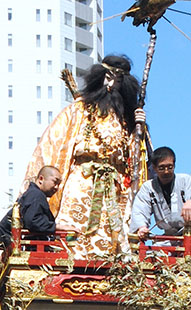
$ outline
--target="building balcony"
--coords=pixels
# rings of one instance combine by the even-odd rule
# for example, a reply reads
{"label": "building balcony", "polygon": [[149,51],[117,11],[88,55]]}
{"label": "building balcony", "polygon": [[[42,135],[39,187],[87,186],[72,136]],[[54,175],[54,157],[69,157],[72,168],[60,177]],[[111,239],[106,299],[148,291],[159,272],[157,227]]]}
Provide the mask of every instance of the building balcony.
{"label": "building balcony", "polygon": [[82,20],[86,20],[87,22],[91,23],[93,19],[93,12],[92,8],[91,8],[88,6],[82,3],[80,3],[76,1],[75,5],[76,11],[76,17],[82,19]]}
{"label": "building balcony", "polygon": [[93,33],[90,32],[81,28],[77,27],[76,28],[76,40],[77,44],[79,44],[87,46],[89,48],[93,48]]}
{"label": "building balcony", "polygon": [[78,52],[76,52],[76,67],[82,70],[87,70],[92,64],[93,66],[93,58],[92,58],[89,56],[85,54]]}

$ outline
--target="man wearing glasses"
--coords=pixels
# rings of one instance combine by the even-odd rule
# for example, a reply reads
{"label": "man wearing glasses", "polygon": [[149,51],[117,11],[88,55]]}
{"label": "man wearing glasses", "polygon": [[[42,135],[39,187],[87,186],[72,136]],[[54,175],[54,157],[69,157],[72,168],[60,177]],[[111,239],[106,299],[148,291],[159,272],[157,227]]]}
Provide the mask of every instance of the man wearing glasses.
{"label": "man wearing glasses", "polygon": [[181,235],[183,231],[184,223],[191,220],[191,176],[184,174],[175,174],[174,172],[176,157],[174,151],[167,147],[160,147],[153,152],[151,160],[156,176],[154,179],[145,182],[141,187],[134,200],[130,228],[130,232],[138,234],[140,240],[146,240],[149,233],[149,228],[152,214],[153,214],[156,222],[156,226],[165,231],[165,235]]}

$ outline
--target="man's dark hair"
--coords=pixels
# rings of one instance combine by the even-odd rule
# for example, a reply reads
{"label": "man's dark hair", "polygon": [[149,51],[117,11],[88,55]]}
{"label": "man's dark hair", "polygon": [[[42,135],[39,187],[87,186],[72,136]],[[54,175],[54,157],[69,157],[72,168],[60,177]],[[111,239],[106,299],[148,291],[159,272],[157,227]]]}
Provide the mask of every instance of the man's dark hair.
{"label": "man's dark hair", "polygon": [[[138,106],[138,95],[140,90],[140,86],[138,81],[135,77],[130,74],[131,66],[131,62],[129,58],[124,55],[120,56],[108,55],[103,59],[102,64],[96,64],[92,66],[84,78],[85,83],[85,87],[81,92],[81,94],[85,103],[85,108],[91,106],[95,107],[97,103],[101,113],[101,117],[106,117],[111,109],[115,112],[119,119],[120,123],[124,126],[124,120],[130,134],[135,126],[134,115],[134,111]],[[117,81],[110,92],[107,89],[107,85],[104,85],[105,74],[110,72],[110,67],[114,68],[115,73],[115,69],[119,69],[117,73]]]}
{"label": "man's dark hair", "polygon": [[157,166],[159,162],[160,161],[166,159],[168,157],[172,157],[173,159],[174,164],[175,164],[176,158],[176,156],[174,152],[171,148],[164,146],[165,147],[160,147],[155,150],[152,154],[151,157],[151,161],[154,166]]}
{"label": "man's dark hair", "polygon": [[59,169],[51,165],[46,165],[44,166],[40,169],[36,178],[37,179],[39,179],[40,175],[44,176],[45,177],[46,177],[52,174],[52,171],[55,170],[59,172],[60,173]]}

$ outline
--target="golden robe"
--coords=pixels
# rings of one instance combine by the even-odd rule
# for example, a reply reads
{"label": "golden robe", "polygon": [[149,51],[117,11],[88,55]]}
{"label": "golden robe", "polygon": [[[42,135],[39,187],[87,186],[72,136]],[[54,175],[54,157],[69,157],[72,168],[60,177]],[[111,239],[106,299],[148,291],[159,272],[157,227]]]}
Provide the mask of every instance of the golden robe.
{"label": "golden robe", "polygon": [[[77,239],[76,244],[72,249],[75,259],[86,259],[94,255],[101,255],[115,251],[120,251],[127,252],[129,248],[127,233],[128,233],[131,210],[132,191],[130,187],[125,187],[125,172],[120,154],[121,142],[123,138],[123,129],[116,116],[115,113],[111,113],[104,119],[96,115],[95,123],[96,129],[99,134],[91,135],[88,142],[88,151],[86,147],[87,140],[84,135],[87,126],[88,118],[88,112],[84,109],[83,102],[76,101],[64,109],[44,132],[28,166],[25,178],[26,182],[31,180],[38,172],[43,165],[52,165],[57,167],[60,171],[62,175],[62,181],[58,192],[50,198],[49,203],[57,222],[61,221],[67,225],[72,225],[79,229],[80,233]],[[130,156],[133,156],[134,138],[133,133],[127,140]],[[103,143],[110,145],[109,152],[109,160],[104,162]],[[102,144],[97,138],[101,134]],[[96,207],[91,205],[93,200]]]}

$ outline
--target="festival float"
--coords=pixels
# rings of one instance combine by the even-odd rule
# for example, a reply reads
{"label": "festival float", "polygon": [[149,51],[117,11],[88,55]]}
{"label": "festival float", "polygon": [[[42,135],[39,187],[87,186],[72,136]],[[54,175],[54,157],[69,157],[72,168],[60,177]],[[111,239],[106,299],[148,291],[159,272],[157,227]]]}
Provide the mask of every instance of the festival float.
{"label": "festival float", "polygon": [[[48,309],[72,309],[96,309],[115,310],[120,306],[125,309],[176,310],[191,309],[191,222],[188,222],[181,236],[149,235],[149,244],[139,242],[137,234],[129,234],[131,251],[125,254],[109,255],[88,260],[75,260],[71,250],[77,237],[76,233],[72,231],[65,232],[56,231],[54,239],[38,240],[38,234],[33,235],[27,231],[22,229],[21,225],[18,202],[13,205],[12,226],[12,244],[7,248],[2,250],[2,256],[0,266],[0,297],[2,310]],[[134,17],[133,24],[136,26],[148,24],[147,30],[150,34],[150,43],[148,48],[139,102],[141,108],[144,104],[145,92],[156,41],[156,34],[153,27],[159,18],[163,17],[166,9],[176,1],[173,0],[142,0],[137,2],[122,15],[122,21],[128,16]],[[141,129],[138,124],[136,128],[137,143],[134,161],[134,168],[133,193],[135,196],[139,186],[139,162],[141,138]],[[61,77],[66,83],[75,99],[78,94],[73,78],[68,71],[64,70]],[[155,242],[164,240],[175,241],[179,246],[156,246],[151,241]]]}
{"label": "festival float", "polygon": [[147,245],[143,242],[137,243],[139,237],[135,234],[129,234],[131,249],[131,254],[122,254],[98,257],[92,260],[75,260],[72,255],[71,250],[76,238],[75,233],[56,231],[54,241],[34,240],[29,232],[21,229],[19,211],[19,206],[16,202],[13,207],[12,226],[12,243],[4,252],[2,258],[0,280],[1,310],[15,309],[19,310],[32,309],[80,309],[96,309],[100,307],[107,310],[118,309],[118,304],[128,309],[191,309],[191,222],[185,227],[183,236],[163,236],[151,235],[150,239],[157,241],[169,240],[179,242],[180,246],[161,246]]}

